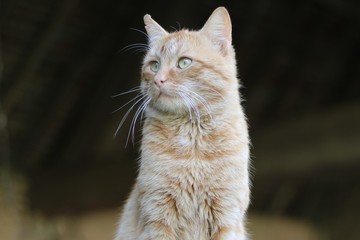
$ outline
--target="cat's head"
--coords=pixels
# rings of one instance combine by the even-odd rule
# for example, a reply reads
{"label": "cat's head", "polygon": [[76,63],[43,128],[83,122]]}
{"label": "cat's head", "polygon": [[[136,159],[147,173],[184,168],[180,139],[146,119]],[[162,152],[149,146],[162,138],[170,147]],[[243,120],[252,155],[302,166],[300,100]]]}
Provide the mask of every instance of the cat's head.
{"label": "cat's head", "polygon": [[151,105],[159,110],[174,113],[179,113],[209,111],[209,106],[214,106],[227,98],[229,94],[238,94],[238,84],[236,76],[236,64],[234,51],[231,41],[231,21],[227,10],[222,7],[218,7],[211,15],[201,30],[197,31],[181,30],[169,33],[164,29],[148,15],[144,16],[145,27],[148,35],[148,51],[145,56],[142,68],[142,90],[152,101]]}

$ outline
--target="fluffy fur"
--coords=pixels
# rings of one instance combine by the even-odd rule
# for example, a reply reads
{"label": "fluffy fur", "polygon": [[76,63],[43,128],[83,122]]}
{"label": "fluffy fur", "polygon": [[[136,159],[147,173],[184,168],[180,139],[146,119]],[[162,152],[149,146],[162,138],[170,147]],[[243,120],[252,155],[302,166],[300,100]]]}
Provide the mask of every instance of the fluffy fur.
{"label": "fluffy fur", "polygon": [[137,115],[144,111],[146,117],[144,121],[139,173],[134,187],[124,207],[117,230],[115,240],[216,240],[246,240],[246,234],[244,223],[245,215],[249,202],[249,179],[248,172],[249,150],[249,140],[246,120],[240,102],[235,55],[231,42],[231,22],[226,8],[220,7],[214,11],[200,31],[181,30],[169,34],[147,14],[144,18],[145,26],[149,39],[147,52],[143,62],[141,88],[143,104],[139,108]]}

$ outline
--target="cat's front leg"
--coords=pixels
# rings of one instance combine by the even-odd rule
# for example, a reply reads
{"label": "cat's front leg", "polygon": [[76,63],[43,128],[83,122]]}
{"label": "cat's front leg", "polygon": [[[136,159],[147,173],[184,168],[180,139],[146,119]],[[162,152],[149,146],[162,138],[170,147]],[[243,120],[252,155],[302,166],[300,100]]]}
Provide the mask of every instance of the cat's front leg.
{"label": "cat's front leg", "polygon": [[212,235],[211,240],[247,240],[246,233],[243,226],[239,226],[235,227],[224,227],[220,228]]}
{"label": "cat's front leg", "polygon": [[[143,184],[141,185],[140,204],[140,220],[142,228],[139,240],[178,240],[176,233],[177,219],[178,211],[177,213],[176,202],[170,191],[166,191],[165,187],[161,188]],[[160,185],[160,181],[158,181],[157,185]]]}
{"label": "cat's front leg", "polygon": [[212,203],[211,209],[214,219],[213,224],[211,228],[212,232],[210,240],[247,240],[247,233],[245,227],[245,212],[248,206],[249,201],[248,194],[241,195],[240,194],[238,198],[218,199]]}
{"label": "cat's front leg", "polygon": [[159,222],[151,222],[153,223],[148,223],[144,228],[144,229],[139,238],[139,240],[177,240],[174,229],[171,227],[163,223]]}

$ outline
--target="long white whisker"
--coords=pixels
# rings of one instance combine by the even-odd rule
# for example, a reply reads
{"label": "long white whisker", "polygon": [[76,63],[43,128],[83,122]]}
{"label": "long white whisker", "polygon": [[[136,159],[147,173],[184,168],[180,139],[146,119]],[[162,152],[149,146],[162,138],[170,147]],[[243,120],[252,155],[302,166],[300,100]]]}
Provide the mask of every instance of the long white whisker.
{"label": "long white whisker", "polygon": [[127,138],[126,145],[124,146],[127,146],[130,136],[131,133],[131,135],[133,144],[134,146],[135,132],[135,127],[137,119],[141,112],[143,112],[145,108],[151,99],[146,99],[140,106],[135,113],[132,121],[130,126]]}
{"label": "long white whisker", "polygon": [[195,113],[198,124],[200,124],[201,119],[201,115],[199,110],[195,102],[188,96],[188,100],[191,106]]}
{"label": "long white whisker", "polygon": [[143,109],[140,117],[140,121],[141,125],[144,117],[145,110],[147,106],[150,102],[152,99],[153,98],[149,97],[145,104],[146,104]]}
{"label": "long white whisker", "polygon": [[[196,84],[198,83],[195,83],[191,84],[192,88],[196,89],[197,88],[203,89],[215,95],[213,96],[220,96],[224,101],[224,97],[223,94],[222,94],[218,91],[208,86],[202,85]],[[207,94],[209,94],[208,92]]]}
{"label": "long white whisker", "polygon": [[113,95],[114,96],[110,96],[113,98],[124,95],[134,92],[140,91],[142,89],[140,88],[142,87],[139,86],[135,87],[129,90],[128,91]]}
{"label": "long white whisker", "polygon": [[126,103],[122,105],[122,106],[112,112],[112,114],[117,112],[132,102],[141,97],[143,97],[143,96],[141,93],[139,94],[130,100]]}
{"label": "long white whisker", "polygon": [[189,98],[190,96],[196,100],[202,105],[204,106],[205,110],[210,117],[212,118],[211,115],[211,111],[209,106],[205,99],[202,97],[197,93],[183,86],[181,86],[180,88],[184,93],[185,91],[187,95],[188,94]]}
{"label": "long white whisker", "polygon": [[143,96],[139,99],[138,99],[126,113],[119,124],[114,135],[115,138],[119,130],[124,123],[129,114],[136,105],[138,103],[146,97],[147,96]]}
{"label": "long white whisker", "polygon": [[148,49],[149,47],[147,44],[143,43],[132,43],[134,44],[130,44],[122,48],[123,50],[130,49],[136,47],[134,48],[138,47],[142,47]]}
{"label": "long white whisker", "polygon": [[144,35],[148,38],[148,34],[145,32],[141,30],[134,28],[130,28],[130,29],[138,32]]}
{"label": "long white whisker", "polygon": [[193,122],[192,113],[192,107],[187,96],[180,91],[178,91],[176,92],[180,95],[188,109],[189,113],[189,119],[192,123]]}
{"label": "long white whisker", "polygon": [[[181,93],[184,97],[183,98],[185,97],[186,100],[189,104],[192,110],[194,110],[194,112],[199,126],[201,119],[201,115],[196,103],[194,102],[190,96],[191,95],[187,93],[189,92],[186,92],[184,88],[180,88],[179,90],[178,88],[178,93],[181,92]],[[191,113],[191,110],[190,111]]]}
{"label": "long white whisker", "polygon": [[194,98],[198,101],[199,101],[200,104],[203,105],[208,115],[212,118],[211,113],[210,107],[209,106],[205,99],[197,93],[189,89],[187,89],[189,93],[191,93]]}
{"label": "long white whisker", "polygon": [[145,52],[149,50],[149,46],[147,44],[143,43],[133,43],[135,44],[131,44],[127,46],[126,46],[119,50],[119,52],[128,51],[130,50],[135,49],[135,52]]}
{"label": "long white whisker", "polygon": [[224,100],[224,98],[223,94],[222,94],[218,91],[209,87],[205,86],[203,86],[203,89],[209,90],[210,91],[216,95],[219,96]]}
{"label": "long white whisker", "polygon": [[197,119],[197,123],[200,128],[201,119],[201,115],[199,110],[195,102],[189,97],[189,100],[192,106],[192,108],[193,108]]}
{"label": "long white whisker", "polygon": [[187,90],[192,94],[193,94],[194,99],[198,100],[199,101],[201,105],[203,105],[205,109],[209,116],[210,115],[211,117],[211,112],[209,106],[206,101],[205,99],[195,92],[194,92],[190,90]]}

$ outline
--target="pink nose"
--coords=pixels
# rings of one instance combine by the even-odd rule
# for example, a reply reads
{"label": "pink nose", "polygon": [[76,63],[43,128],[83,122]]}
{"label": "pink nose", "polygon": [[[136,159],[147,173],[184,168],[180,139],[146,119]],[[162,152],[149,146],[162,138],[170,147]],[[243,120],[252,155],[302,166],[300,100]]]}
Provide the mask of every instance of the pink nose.
{"label": "pink nose", "polygon": [[161,87],[164,83],[166,80],[165,78],[155,78],[154,83],[155,81],[155,84],[157,87]]}

